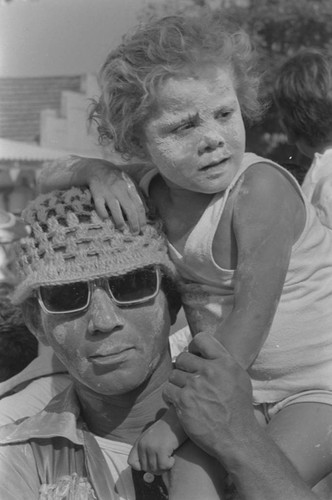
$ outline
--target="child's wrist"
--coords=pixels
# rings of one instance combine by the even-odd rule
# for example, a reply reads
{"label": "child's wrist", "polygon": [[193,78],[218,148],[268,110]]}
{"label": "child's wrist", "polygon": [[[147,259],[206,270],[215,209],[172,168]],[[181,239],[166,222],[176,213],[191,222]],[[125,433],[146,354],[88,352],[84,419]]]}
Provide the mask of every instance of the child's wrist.
{"label": "child's wrist", "polygon": [[90,181],[90,177],[89,170],[87,163],[87,162],[84,161],[84,163],[78,164],[73,166],[73,170],[72,179],[74,185],[79,186],[88,186]]}
{"label": "child's wrist", "polygon": [[83,186],[88,184],[87,177],[87,162],[82,157],[78,157],[72,154],[66,161],[66,169],[70,174],[70,186]]}

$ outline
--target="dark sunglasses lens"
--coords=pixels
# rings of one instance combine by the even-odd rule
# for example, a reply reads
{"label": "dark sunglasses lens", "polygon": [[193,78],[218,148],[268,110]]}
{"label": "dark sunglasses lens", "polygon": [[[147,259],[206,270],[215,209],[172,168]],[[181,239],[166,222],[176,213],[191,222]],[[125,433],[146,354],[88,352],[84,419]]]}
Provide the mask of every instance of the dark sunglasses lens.
{"label": "dark sunglasses lens", "polygon": [[54,286],[44,286],[40,287],[40,296],[46,309],[50,312],[68,312],[84,308],[87,304],[89,291],[88,284],[83,282]]}
{"label": "dark sunglasses lens", "polygon": [[152,267],[148,267],[143,269],[117,277],[113,277],[109,279],[109,286],[115,300],[120,303],[128,303],[143,300],[153,296],[157,292],[158,278],[158,272],[156,268]]}

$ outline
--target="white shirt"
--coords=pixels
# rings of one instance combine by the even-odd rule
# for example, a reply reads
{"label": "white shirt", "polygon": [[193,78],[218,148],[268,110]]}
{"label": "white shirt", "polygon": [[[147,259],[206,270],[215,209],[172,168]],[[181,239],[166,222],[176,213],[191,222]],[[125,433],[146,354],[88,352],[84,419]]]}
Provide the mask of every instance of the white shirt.
{"label": "white shirt", "polygon": [[95,438],[103,453],[112,476],[115,483],[116,492],[119,494],[119,500],[135,500],[135,492],[132,478],[131,469],[127,462],[128,456],[132,447],[132,445],[103,438],[95,435]]}
{"label": "white shirt", "polygon": [[315,207],[318,217],[324,225],[332,229],[332,148],[326,150],[323,154],[315,153],[311,166],[306,175],[302,185],[302,189],[306,196]]}

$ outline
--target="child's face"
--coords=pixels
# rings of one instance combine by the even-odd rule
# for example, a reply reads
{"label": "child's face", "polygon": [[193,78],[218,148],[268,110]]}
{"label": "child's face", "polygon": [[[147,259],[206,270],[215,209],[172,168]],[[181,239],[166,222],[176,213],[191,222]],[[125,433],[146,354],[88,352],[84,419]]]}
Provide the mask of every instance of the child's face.
{"label": "child's face", "polygon": [[245,131],[239,103],[233,83],[232,73],[228,66],[217,68],[205,65],[193,76],[184,76],[180,79],[169,78],[159,90],[158,97],[158,112],[148,120],[143,128],[146,152],[170,187],[180,187],[187,190],[205,193],[216,193],[226,189],[237,172],[241,164],[245,148]]}

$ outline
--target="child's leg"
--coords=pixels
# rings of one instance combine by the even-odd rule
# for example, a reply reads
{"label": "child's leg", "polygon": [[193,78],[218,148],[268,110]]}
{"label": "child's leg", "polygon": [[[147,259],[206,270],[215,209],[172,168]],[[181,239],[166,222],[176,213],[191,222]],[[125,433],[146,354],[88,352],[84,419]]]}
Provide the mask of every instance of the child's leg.
{"label": "child's leg", "polygon": [[320,481],[325,476],[332,471],[332,405],[320,403],[308,402],[295,403],[285,407],[273,416],[266,429],[271,436],[297,469],[305,481],[312,487]]}
{"label": "child's leg", "polygon": [[258,422],[262,427],[266,427],[267,423],[267,420],[264,411],[264,405],[262,404],[258,404],[260,405],[254,405],[254,413],[255,417]]}
{"label": "child's leg", "polygon": [[175,463],[171,470],[163,475],[164,480],[168,488],[170,500],[226,500],[224,489],[227,476],[222,467],[216,460],[208,455],[188,439],[181,447],[176,450],[175,457]]}

